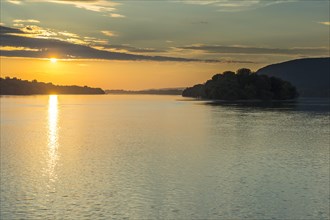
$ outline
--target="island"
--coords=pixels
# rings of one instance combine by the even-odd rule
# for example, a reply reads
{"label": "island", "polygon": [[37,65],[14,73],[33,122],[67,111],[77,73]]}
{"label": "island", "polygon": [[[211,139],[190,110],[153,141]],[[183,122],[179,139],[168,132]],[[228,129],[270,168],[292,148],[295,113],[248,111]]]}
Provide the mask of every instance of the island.
{"label": "island", "polygon": [[0,78],[0,95],[26,95],[49,94],[106,94],[101,88],[92,88],[87,86],[83,86],[70,85],[72,86],[55,85],[51,83],[38,82],[36,79],[31,81],[19,79],[15,77],[12,78],[8,77]]}
{"label": "island", "polygon": [[289,82],[276,77],[270,77],[266,75],[258,75],[249,69],[243,68],[236,71],[236,73],[231,71],[226,71],[221,74],[216,74],[209,80],[203,84],[199,84],[186,88],[182,93],[182,97],[190,97],[214,100],[233,100],[231,101],[240,100],[290,100],[298,97],[298,93],[295,87]]}

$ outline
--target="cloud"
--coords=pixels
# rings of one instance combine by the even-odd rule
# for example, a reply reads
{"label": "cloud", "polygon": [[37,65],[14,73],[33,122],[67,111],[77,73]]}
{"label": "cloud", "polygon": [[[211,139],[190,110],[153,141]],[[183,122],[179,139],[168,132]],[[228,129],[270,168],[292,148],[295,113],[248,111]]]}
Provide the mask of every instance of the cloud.
{"label": "cloud", "polygon": [[40,23],[40,21],[32,19],[23,20],[19,19],[16,19],[12,21],[15,23]]}
{"label": "cloud", "polygon": [[25,26],[20,29],[24,34],[20,34],[20,35],[25,36],[35,37],[44,38],[49,38],[53,36],[57,36],[58,34],[55,32],[49,29],[45,29],[41,27],[34,25],[29,25]]}
{"label": "cloud", "polygon": [[326,21],[328,22],[317,22],[317,23],[329,26],[330,25],[330,21]]}
{"label": "cloud", "polygon": [[[65,31],[60,31],[58,32],[54,30],[46,28],[44,28],[34,25],[27,25],[16,23],[12,26],[18,27],[20,31],[21,32],[10,33],[10,34],[19,36],[37,38],[49,38],[70,42],[75,44],[79,44],[86,45],[90,42],[85,42],[82,38],[81,40],[79,34],[72,33]],[[16,29],[11,29],[14,30],[18,30]]]}
{"label": "cloud", "polygon": [[111,12],[115,10],[114,6],[116,6],[120,4],[118,3],[106,0],[63,0],[51,0],[50,2],[58,3],[63,4],[68,4],[73,5],[78,8],[81,8],[87,10],[98,12]]}
{"label": "cloud", "polygon": [[20,4],[30,2],[43,2],[54,3],[71,5],[76,7],[79,8],[91,11],[98,12],[112,12],[117,9],[114,7],[120,5],[120,3],[114,2],[110,0],[47,0],[49,1],[41,0],[7,0],[7,2],[11,2],[10,3],[19,5]]}
{"label": "cloud", "polygon": [[23,28],[24,26],[24,24],[16,23],[14,24],[13,25],[13,26],[19,28]]}
{"label": "cloud", "polygon": [[217,7],[218,12],[219,11],[228,12],[235,12],[249,10],[256,9],[262,7],[264,7],[275,4],[291,2],[295,0],[255,0],[251,1],[235,0],[178,0],[174,2],[179,2],[187,4],[205,5]]}
{"label": "cloud", "polygon": [[177,47],[178,49],[203,51],[208,53],[227,54],[258,54],[273,55],[277,54],[290,55],[306,55],[304,54],[313,55],[319,55],[328,54],[329,50],[329,48],[318,47],[312,48],[291,48],[287,49],[279,48],[255,47],[237,46],[232,46],[212,45],[193,45],[189,46]]}
{"label": "cloud", "polygon": [[105,50],[116,52],[123,52],[140,53],[157,53],[168,52],[165,50],[163,50],[151,48],[140,48],[127,45],[108,45],[100,47]]}
{"label": "cloud", "polygon": [[100,32],[109,37],[114,37],[118,36],[116,33],[112,31],[107,31],[105,30]]}
{"label": "cloud", "polygon": [[22,30],[0,26],[1,36],[0,46],[7,48],[29,48],[29,50],[21,49],[23,50],[0,50],[1,56],[16,57],[26,57],[41,58],[56,57],[60,59],[92,59],[115,60],[132,60],[165,61],[188,62],[220,62],[217,60],[211,60],[189,59],[176,57],[156,56],[150,56],[116,52],[96,49],[85,45],[76,44],[56,39],[42,38],[28,37],[16,34],[25,34]]}
{"label": "cloud", "polygon": [[100,39],[93,37],[85,37],[83,38],[84,42],[85,42],[89,45],[106,45],[108,44],[108,40],[104,39]]}
{"label": "cloud", "polygon": [[21,2],[20,0],[7,0],[7,2],[18,5],[22,3]]}
{"label": "cloud", "polygon": [[0,46],[0,51],[39,51],[39,49],[36,49],[24,47],[20,47],[4,46]]}
{"label": "cloud", "polygon": [[59,32],[57,33],[66,37],[77,38],[78,38],[80,37],[76,34],[65,31],[63,32]]}
{"label": "cloud", "polygon": [[112,13],[111,12],[110,17],[115,18],[123,18],[127,16],[125,16],[120,14]]}

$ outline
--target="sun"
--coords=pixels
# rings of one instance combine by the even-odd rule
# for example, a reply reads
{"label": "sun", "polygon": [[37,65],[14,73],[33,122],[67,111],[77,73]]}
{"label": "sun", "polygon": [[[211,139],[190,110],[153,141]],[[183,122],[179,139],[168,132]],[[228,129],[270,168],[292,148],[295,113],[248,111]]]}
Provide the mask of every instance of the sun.
{"label": "sun", "polygon": [[51,63],[56,63],[57,62],[57,58],[50,58]]}

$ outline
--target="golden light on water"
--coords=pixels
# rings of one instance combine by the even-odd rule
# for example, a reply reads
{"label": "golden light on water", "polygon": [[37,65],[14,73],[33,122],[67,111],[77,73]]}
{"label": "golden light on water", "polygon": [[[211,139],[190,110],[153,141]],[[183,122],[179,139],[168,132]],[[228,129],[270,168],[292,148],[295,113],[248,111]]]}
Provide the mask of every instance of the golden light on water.
{"label": "golden light on water", "polygon": [[47,172],[51,181],[55,181],[56,177],[55,168],[57,163],[58,157],[58,96],[56,95],[49,95],[48,108],[48,149],[47,168]]}

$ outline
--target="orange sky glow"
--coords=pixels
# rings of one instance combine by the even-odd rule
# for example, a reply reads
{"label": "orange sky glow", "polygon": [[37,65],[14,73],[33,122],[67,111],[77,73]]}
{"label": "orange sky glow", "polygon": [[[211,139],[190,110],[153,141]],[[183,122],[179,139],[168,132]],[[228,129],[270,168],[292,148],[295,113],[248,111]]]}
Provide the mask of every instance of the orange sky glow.
{"label": "orange sky glow", "polygon": [[13,58],[1,57],[1,70],[2,76],[16,77],[27,80],[31,80],[36,79],[41,82],[50,82],[61,85],[86,85],[96,87],[100,87],[104,89],[128,89],[135,90],[153,88],[164,88],[185,87],[195,85],[193,84],[204,82],[216,73],[222,72],[226,70],[235,70],[242,67],[248,67],[254,70],[262,66],[260,64],[214,63],[190,62],[166,62],[144,61],[115,61],[93,60],[59,60],[55,63],[50,61],[50,59],[20,58]]}

